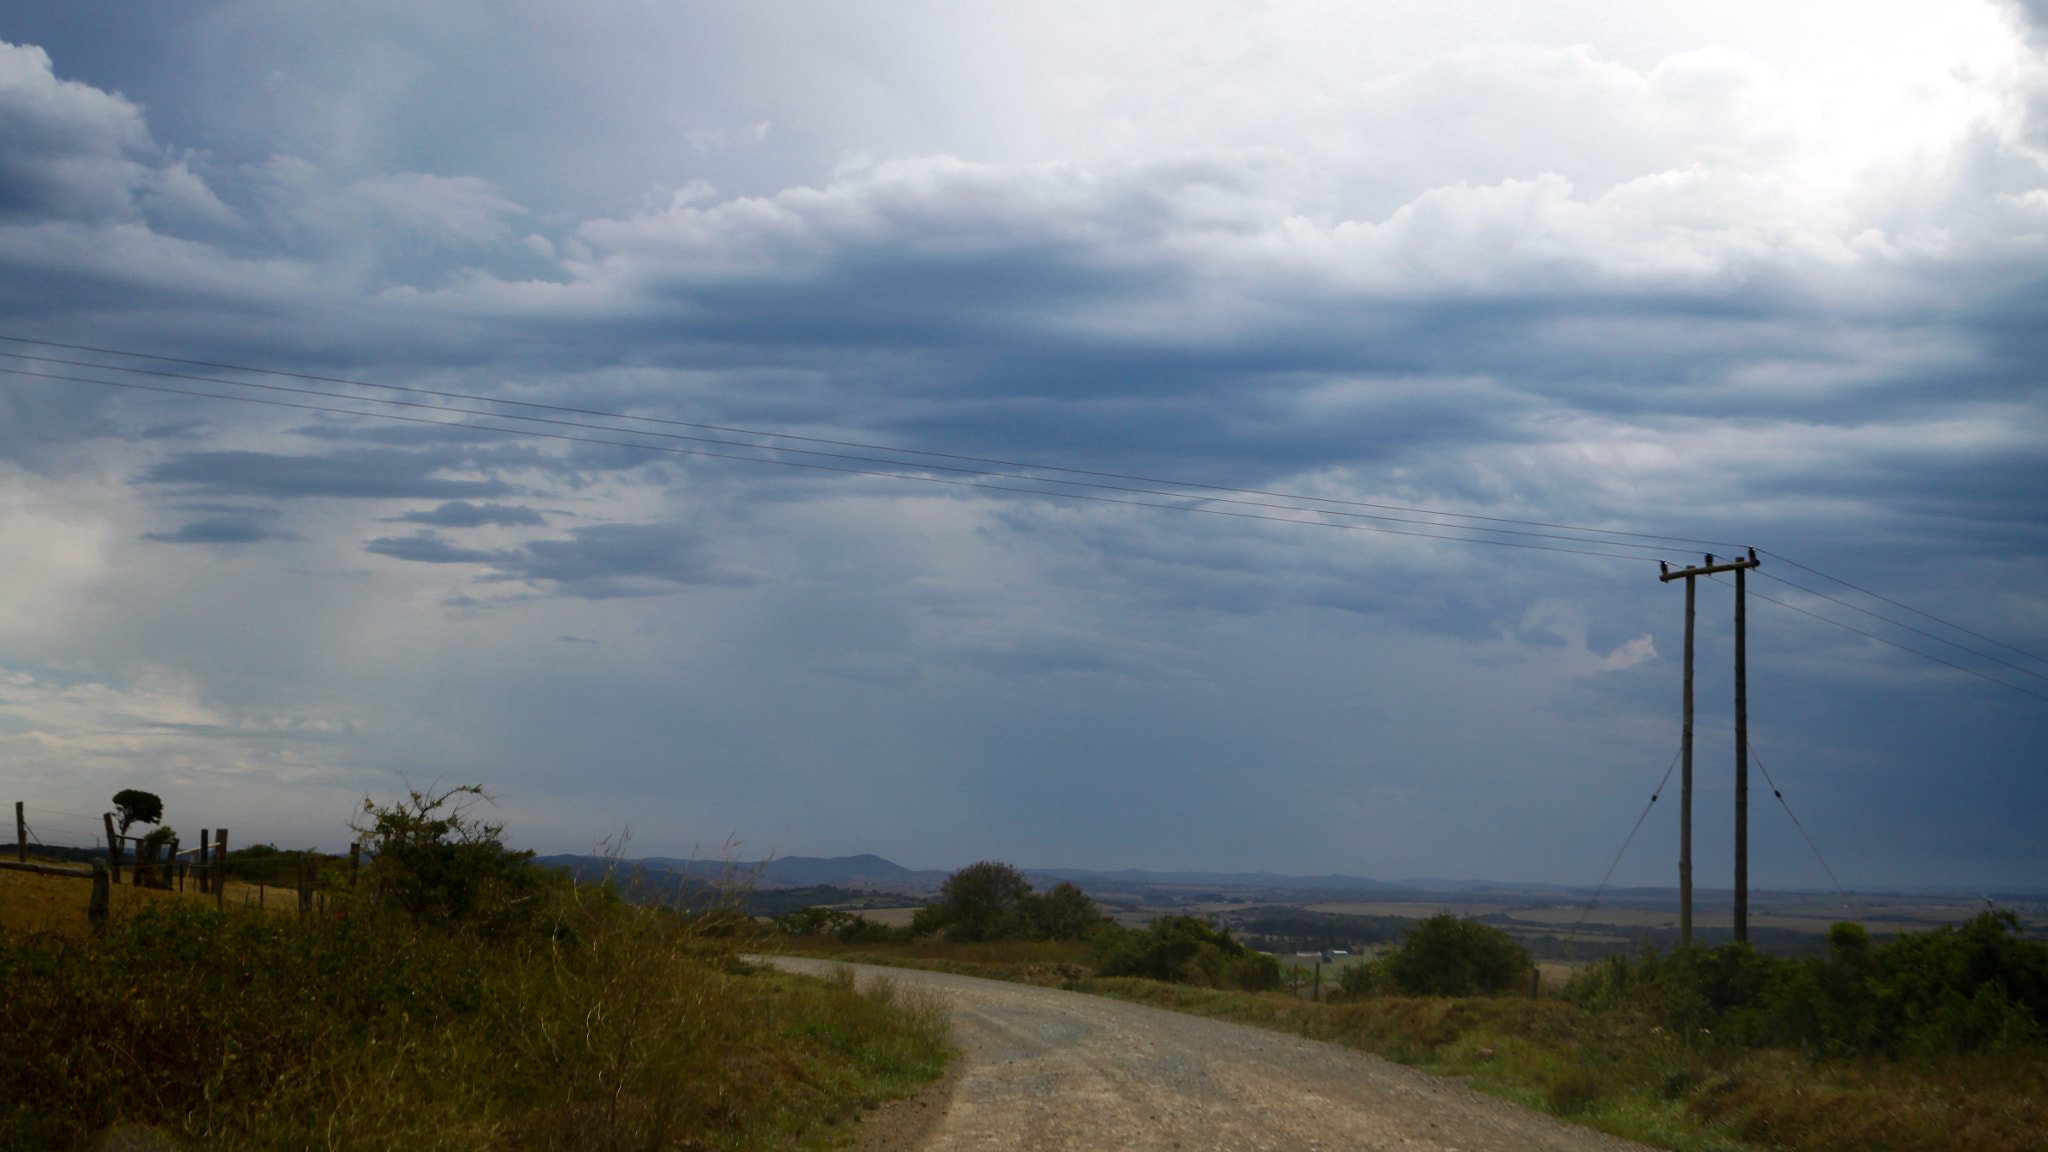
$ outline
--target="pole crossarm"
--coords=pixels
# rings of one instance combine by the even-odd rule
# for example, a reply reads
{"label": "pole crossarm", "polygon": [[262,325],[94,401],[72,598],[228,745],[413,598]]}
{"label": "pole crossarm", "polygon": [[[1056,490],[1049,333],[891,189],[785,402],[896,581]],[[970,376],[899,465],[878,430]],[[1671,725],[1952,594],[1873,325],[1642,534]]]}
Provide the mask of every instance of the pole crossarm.
{"label": "pole crossarm", "polygon": [[[1660,582],[1668,582],[1676,579],[1749,569],[1760,567],[1761,563],[1752,553],[1749,558],[1719,563],[1709,563],[1678,570],[1670,570],[1666,566],[1659,577]],[[1661,561],[1659,567],[1664,567]]]}

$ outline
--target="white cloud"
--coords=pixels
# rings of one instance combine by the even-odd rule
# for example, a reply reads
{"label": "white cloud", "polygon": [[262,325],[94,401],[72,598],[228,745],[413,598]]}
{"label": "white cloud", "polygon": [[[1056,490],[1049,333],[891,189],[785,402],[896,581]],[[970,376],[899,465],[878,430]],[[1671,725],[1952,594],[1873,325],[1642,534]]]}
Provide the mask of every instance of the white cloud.
{"label": "white cloud", "polygon": [[147,178],[148,170],[132,156],[148,148],[150,141],[141,108],[116,94],[55,76],[49,56],[41,47],[0,42],[0,213],[78,219],[120,218],[134,215],[133,190]]}

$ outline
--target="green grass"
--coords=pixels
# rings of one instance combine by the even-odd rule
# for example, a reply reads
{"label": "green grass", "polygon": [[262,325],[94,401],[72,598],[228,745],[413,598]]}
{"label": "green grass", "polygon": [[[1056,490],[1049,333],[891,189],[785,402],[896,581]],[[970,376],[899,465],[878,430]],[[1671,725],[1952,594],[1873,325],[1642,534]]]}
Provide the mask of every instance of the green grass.
{"label": "green grass", "polygon": [[426,928],[363,908],[304,927],[294,918],[159,900],[119,918],[102,934],[79,939],[48,932],[0,933],[0,1030],[10,1041],[0,1072],[0,1150],[80,1147],[115,1126],[144,1126],[190,1148],[513,1149],[775,1149],[832,1144],[858,1112],[938,1076],[947,1058],[945,1009],[883,982],[867,988],[750,968],[736,957],[744,941],[667,911],[630,907],[591,889],[562,889],[523,932],[496,936]]}
{"label": "green grass", "polygon": [[1803,1152],[2034,1152],[2048,1147],[2048,1050],[2023,1047],[1922,1063],[1870,1057],[1816,1062],[1791,1053],[1679,1038],[1640,1017],[1618,1011],[1591,1012],[1554,999],[1379,997],[1342,1004],[1317,1004],[1286,995],[1227,992],[1124,979],[1093,979],[1074,985],[1078,990],[1338,1042],[1387,1057],[1614,1135],[1684,1152],[1785,1149]]}

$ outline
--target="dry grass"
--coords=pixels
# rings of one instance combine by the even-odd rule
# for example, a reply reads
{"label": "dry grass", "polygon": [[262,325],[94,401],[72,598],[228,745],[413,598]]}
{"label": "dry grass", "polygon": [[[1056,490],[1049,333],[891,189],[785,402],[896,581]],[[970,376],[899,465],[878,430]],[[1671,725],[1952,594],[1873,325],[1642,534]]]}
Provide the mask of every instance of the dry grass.
{"label": "dry grass", "polygon": [[3,907],[12,931],[0,931],[0,1028],[10,1039],[10,1060],[0,1063],[0,1150],[75,1146],[117,1126],[139,1125],[189,1147],[506,1150],[768,1149],[831,1142],[859,1112],[937,1075],[945,1058],[946,1011],[885,984],[867,989],[749,968],[738,960],[730,925],[624,905],[593,889],[557,891],[551,911],[518,936],[490,938],[420,926],[363,908],[312,924],[237,908],[216,914],[209,898],[119,887],[113,920],[103,934],[64,932],[72,901],[81,925],[88,882],[14,874]]}

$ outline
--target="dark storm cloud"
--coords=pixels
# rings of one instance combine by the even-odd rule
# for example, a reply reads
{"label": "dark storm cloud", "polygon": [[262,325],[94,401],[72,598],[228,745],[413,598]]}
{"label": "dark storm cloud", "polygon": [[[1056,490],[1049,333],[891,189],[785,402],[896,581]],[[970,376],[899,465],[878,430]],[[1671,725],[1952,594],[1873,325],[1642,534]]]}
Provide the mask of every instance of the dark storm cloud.
{"label": "dark storm cloud", "polygon": [[252,516],[220,516],[186,523],[170,533],[144,533],[144,539],[164,543],[245,544],[270,539],[298,539],[297,534],[268,528]]}
{"label": "dark storm cloud", "polygon": [[391,519],[395,522],[417,523],[450,528],[470,528],[490,525],[514,527],[543,525],[544,521],[540,514],[530,507],[511,505],[489,504],[478,505],[463,501],[448,501],[433,509],[408,511]]}
{"label": "dark storm cloud", "polygon": [[365,545],[365,551],[402,560],[427,563],[493,563],[504,557],[504,553],[458,547],[434,532],[420,532],[408,537],[386,537],[370,540]]}
{"label": "dark storm cloud", "polygon": [[402,560],[438,564],[474,564],[489,568],[488,581],[528,581],[551,586],[558,595],[595,600],[660,594],[684,585],[737,585],[753,579],[732,569],[710,552],[700,532],[672,524],[608,524],[572,529],[567,539],[533,540],[518,548],[487,550],[459,547],[435,532],[423,531],[410,536],[377,538],[365,543],[365,551]]}
{"label": "dark storm cloud", "polygon": [[655,524],[608,524],[572,529],[568,540],[537,540],[527,544],[523,557],[496,560],[493,564],[508,578],[551,582],[566,595],[590,599],[643,594],[665,585],[698,584],[730,585],[750,580],[728,568],[710,554],[700,533],[680,526]]}
{"label": "dark storm cloud", "polygon": [[513,486],[501,480],[454,480],[434,476],[450,463],[421,454],[369,451],[303,456],[240,450],[182,453],[145,471],[144,482],[181,486],[207,494],[285,498],[320,497],[368,499],[493,497],[513,492]]}

